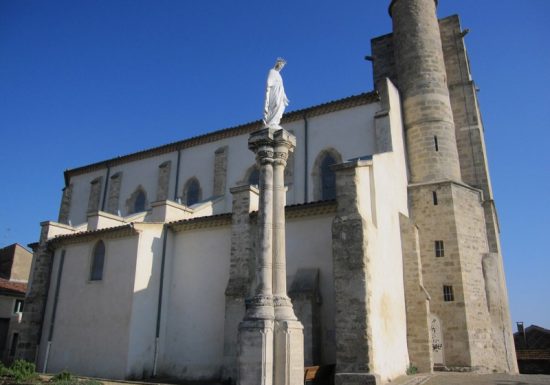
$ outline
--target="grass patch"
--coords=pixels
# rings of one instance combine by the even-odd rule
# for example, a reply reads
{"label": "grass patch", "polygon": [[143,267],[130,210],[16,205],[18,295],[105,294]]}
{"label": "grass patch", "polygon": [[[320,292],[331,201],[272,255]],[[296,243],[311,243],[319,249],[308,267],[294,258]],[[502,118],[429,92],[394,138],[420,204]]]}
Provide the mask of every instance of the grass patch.
{"label": "grass patch", "polygon": [[48,379],[41,377],[36,372],[35,364],[22,360],[15,360],[8,368],[0,362],[0,385],[7,385],[15,384],[20,385],[24,384],[33,385],[103,385],[103,383],[99,381],[91,379],[81,379],[66,371],[60,372]]}

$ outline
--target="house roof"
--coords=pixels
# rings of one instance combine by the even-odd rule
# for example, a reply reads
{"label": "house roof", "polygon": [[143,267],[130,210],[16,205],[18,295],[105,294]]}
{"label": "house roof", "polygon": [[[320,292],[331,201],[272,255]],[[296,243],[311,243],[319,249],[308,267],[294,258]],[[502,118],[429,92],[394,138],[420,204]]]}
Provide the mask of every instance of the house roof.
{"label": "house roof", "polygon": [[[252,132],[260,128],[262,124],[261,120],[257,120],[249,123],[216,131],[202,135],[156,147],[117,157],[65,171],[65,181],[67,185],[71,177],[130,162],[172,152],[191,147],[220,140],[226,138],[240,135]],[[307,108],[289,112],[283,115],[282,123],[287,123],[299,120],[305,117],[312,117],[346,109],[377,102],[381,99],[377,91],[371,91],[371,92],[359,94]]]}
{"label": "house roof", "polygon": [[26,294],[27,287],[26,283],[10,281],[6,279],[0,278],[0,294],[5,295],[18,296],[20,297]]}
{"label": "house roof", "polygon": [[514,338],[516,349],[539,349],[550,350],[550,330],[544,328],[536,325],[531,325],[525,329],[525,341],[522,335],[518,332],[514,333]]}

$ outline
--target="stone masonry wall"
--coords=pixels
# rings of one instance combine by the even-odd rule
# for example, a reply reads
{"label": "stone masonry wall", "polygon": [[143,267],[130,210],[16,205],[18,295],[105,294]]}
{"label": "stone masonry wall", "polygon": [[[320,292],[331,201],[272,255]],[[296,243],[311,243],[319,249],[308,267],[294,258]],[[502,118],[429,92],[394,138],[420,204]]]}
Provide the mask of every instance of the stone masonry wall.
{"label": "stone masonry wall", "polygon": [[156,200],[159,201],[167,200],[169,197],[169,188],[171,169],[171,161],[167,161],[158,166],[158,178],[157,187]]}
{"label": "stone masonry wall", "polygon": [[429,296],[424,286],[422,274],[422,269],[420,257],[420,250],[418,234],[418,230],[412,221],[407,217],[400,213],[401,240],[403,255],[405,296],[406,301],[407,323],[407,341],[410,363],[414,366],[418,368],[419,372],[431,373],[433,367],[432,340],[430,330],[430,307]]}
{"label": "stone masonry wall", "polygon": [[64,224],[68,224],[72,194],[73,185],[71,184],[70,184],[64,188],[61,202],[58,220],[59,222]]}
{"label": "stone masonry wall", "polygon": [[121,189],[122,172],[118,172],[111,176],[109,182],[109,189],[107,201],[107,207],[106,211],[112,214],[117,214],[119,209],[120,187]]}
{"label": "stone masonry wall", "polygon": [[214,174],[213,196],[219,196],[225,194],[227,176],[228,146],[218,148],[215,152]]}
{"label": "stone masonry wall", "polygon": [[506,362],[501,349],[493,350],[492,354],[487,354],[487,350],[492,348],[492,325],[488,311],[485,280],[483,276],[482,257],[488,252],[488,248],[483,209],[481,203],[481,194],[474,190],[457,185],[452,185],[452,197],[455,210],[455,217],[459,252],[461,261],[466,308],[467,322],[472,360],[472,366],[478,366],[501,371],[505,369],[500,365]]}
{"label": "stone masonry wall", "polygon": [[53,253],[48,247],[47,240],[49,227],[47,223],[42,224],[40,240],[33,253],[33,261],[27,294],[25,300],[25,306],[21,326],[21,333],[15,356],[15,358],[35,362],[37,347],[40,341],[42,331],[42,327],[48,291],[50,283],[51,270],[53,262]]}
{"label": "stone masonry wall", "polygon": [[335,295],[336,357],[337,384],[339,373],[369,373],[370,367],[371,347],[369,343],[371,339],[368,319],[367,286],[370,280],[367,267],[368,261],[366,232],[367,222],[359,210],[359,179],[356,167],[347,167],[336,170],[336,184],[338,208],[332,225],[333,257]]}
{"label": "stone masonry wall", "polygon": [[95,212],[99,210],[99,206],[102,192],[103,183],[103,177],[98,177],[90,182],[90,192],[88,202],[87,212]]}
{"label": "stone masonry wall", "polygon": [[[411,207],[411,214],[419,229],[422,272],[425,287],[431,297],[430,306],[430,311],[440,318],[443,335],[444,357],[446,366],[465,367],[471,366],[471,360],[466,313],[461,262],[456,235],[456,227],[451,182],[446,183],[425,185],[409,188],[409,196]],[[444,302],[443,297],[443,285],[449,285],[453,287],[454,295],[454,302]],[[435,240],[442,240],[444,244],[444,257],[435,257]],[[433,192],[437,193],[438,205],[434,205],[433,198]]]}
{"label": "stone masonry wall", "polygon": [[248,185],[232,188],[231,192],[233,196],[232,213],[231,244],[230,270],[229,279],[225,293],[225,307],[224,360],[223,379],[237,378],[237,367],[238,327],[245,314],[245,299],[248,295],[254,276],[254,269],[255,233],[253,224],[250,217],[250,212],[257,209],[258,201],[258,190],[254,187]]}
{"label": "stone masonry wall", "polygon": [[446,78],[446,72],[438,21],[436,17],[435,4],[433,0],[400,0],[392,2],[391,11],[393,22],[393,39],[396,67],[399,81],[398,85],[403,101],[403,114],[407,139],[411,181],[415,183],[435,181],[445,179],[460,181],[460,168],[455,135],[455,130]]}
{"label": "stone masonry wall", "polygon": [[[427,290],[432,297],[430,304],[431,311],[441,319],[443,334],[443,346],[445,364],[450,367],[468,367],[485,370],[505,370],[502,365],[505,361],[500,347],[490,354],[486,353],[492,349],[492,323],[488,311],[482,264],[482,258],[488,251],[485,229],[485,224],[480,192],[453,182],[440,183],[410,187],[410,196],[413,214],[420,231],[420,245],[424,283]],[[443,285],[453,286],[454,301],[444,301],[443,293]],[[444,242],[444,256],[436,257],[434,243],[439,240]],[[437,205],[434,204],[434,191],[437,195]]]}

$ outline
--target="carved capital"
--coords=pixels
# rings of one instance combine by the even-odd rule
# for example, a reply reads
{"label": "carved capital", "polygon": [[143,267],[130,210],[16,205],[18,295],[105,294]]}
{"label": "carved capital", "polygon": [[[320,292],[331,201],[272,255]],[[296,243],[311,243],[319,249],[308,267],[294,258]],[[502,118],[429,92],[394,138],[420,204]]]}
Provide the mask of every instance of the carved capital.
{"label": "carved capital", "polygon": [[286,166],[288,157],[288,152],[286,151],[275,151],[274,153],[273,160],[275,165],[281,165],[284,167]]}

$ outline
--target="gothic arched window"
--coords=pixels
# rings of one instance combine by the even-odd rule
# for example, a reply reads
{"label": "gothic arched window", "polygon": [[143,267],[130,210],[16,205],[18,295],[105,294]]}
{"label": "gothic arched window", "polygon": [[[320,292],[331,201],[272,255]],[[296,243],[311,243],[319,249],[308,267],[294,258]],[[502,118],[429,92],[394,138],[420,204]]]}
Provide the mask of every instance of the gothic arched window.
{"label": "gothic arched window", "polygon": [[330,167],[335,164],[336,164],[336,160],[328,153],[324,158],[321,164],[320,170],[321,178],[321,200],[336,199],[336,179],[334,171]]}
{"label": "gothic arched window", "polygon": [[128,214],[132,214],[142,212],[147,210],[147,196],[145,191],[141,185],[136,188],[136,189],[132,194],[126,202],[126,208]]}
{"label": "gothic arched window", "polygon": [[183,200],[186,206],[190,206],[195,204],[199,202],[202,198],[202,193],[199,181],[195,176],[187,181],[184,187],[183,194]]}
{"label": "gothic arched window", "polygon": [[95,244],[92,255],[92,262],[90,272],[90,281],[97,281],[102,280],[103,276],[103,272],[105,256],[105,246],[104,242],[100,240]]}
{"label": "gothic arched window", "polygon": [[145,207],[146,201],[145,193],[141,190],[140,190],[137,195],[134,202],[134,212],[140,212],[145,211]]}
{"label": "gothic arched window", "polygon": [[335,173],[331,168],[331,166],[342,162],[341,155],[334,149],[330,148],[322,151],[317,157],[315,161],[312,174],[314,187],[314,200],[330,200],[336,198],[336,177]]}

